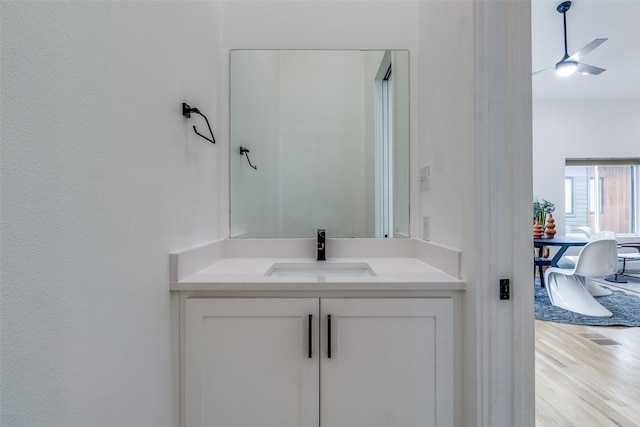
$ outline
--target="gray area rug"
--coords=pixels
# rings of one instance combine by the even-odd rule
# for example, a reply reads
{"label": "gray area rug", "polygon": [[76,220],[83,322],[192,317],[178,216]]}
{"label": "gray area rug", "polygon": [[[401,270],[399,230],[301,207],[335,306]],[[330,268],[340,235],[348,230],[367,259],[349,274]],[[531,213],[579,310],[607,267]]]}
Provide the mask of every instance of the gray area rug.
{"label": "gray area rug", "polygon": [[583,315],[566,310],[552,305],[549,299],[546,289],[540,287],[539,280],[540,279],[536,278],[534,287],[535,291],[535,319],[560,323],[574,324],[596,326],[631,326],[636,327],[640,326],[640,297],[632,295],[612,287],[607,287],[614,293],[611,295],[596,298],[601,304],[613,313],[613,317],[603,318]]}
{"label": "gray area rug", "polygon": [[[607,281],[604,279],[593,279],[596,281],[606,286],[613,286],[631,291],[640,293],[640,278],[639,273],[633,273],[633,275],[617,275],[618,280],[623,280],[627,283],[616,283]],[[610,278],[614,278],[612,275]]]}

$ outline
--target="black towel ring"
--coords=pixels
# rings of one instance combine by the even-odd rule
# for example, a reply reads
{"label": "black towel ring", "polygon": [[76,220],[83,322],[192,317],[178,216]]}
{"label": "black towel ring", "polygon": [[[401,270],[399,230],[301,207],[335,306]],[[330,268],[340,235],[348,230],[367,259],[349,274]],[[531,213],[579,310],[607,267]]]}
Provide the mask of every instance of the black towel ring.
{"label": "black towel ring", "polygon": [[184,117],[189,118],[191,117],[191,113],[196,113],[204,118],[211,135],[211,139],[197,131],[195,124],[193,127],[194,132],[198,135],[210,142],[215,144],[215,138],[212,131],[208,121],[207,117],[198,110],[198,108],[192,107],[185,103],[182,103],[182,113]]}

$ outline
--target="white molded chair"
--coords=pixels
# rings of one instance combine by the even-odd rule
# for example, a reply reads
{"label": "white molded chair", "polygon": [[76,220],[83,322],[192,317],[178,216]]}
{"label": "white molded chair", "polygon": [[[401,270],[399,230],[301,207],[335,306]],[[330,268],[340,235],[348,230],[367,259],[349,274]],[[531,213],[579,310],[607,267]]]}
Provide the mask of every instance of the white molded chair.
{"label": "white molded chair", "polygon": [[589,238],[590,241],[596,240],[609,239],[616,239],[616,235],[615,232],[611,231],[602,231],[598,232],[593,232]]}
{"label": "white molded chair", "polygon": [[[609,231],[593,232],[593,230],[588,227],[578,227],[581,229],[586,228],[591,230],[589,241],[599,240],[606,239],[616,239],[616,236],[615,232]],[[558,264],[561,268],[566,269],[574,269],[579,255],[567,255],[562,257]],[[596,296],[610,295],[612,292],[602,289],[602,293]],[[594,284],[592,286],[598,286],[600,285]]]}
{"label": "white molded chair", "polygon": [[595,231],[593,228],[586,226],[581,226],[576,228],[585,234],[587,238],[591,238]]}
{"label": "white molded chair", "polygon": [[618,271],[617,243],[616,239],[602,239],[591,241],[585,245],[579,255],[574,268],[570,269],[565,269],[554,267],[548,268],[545,273],[546,288],[552,304],[576,313],[599,317],[611,317],[612,313],[595,300],[594,296],[609,295],[611,292],[594,283],[590,278],[605,277]]}

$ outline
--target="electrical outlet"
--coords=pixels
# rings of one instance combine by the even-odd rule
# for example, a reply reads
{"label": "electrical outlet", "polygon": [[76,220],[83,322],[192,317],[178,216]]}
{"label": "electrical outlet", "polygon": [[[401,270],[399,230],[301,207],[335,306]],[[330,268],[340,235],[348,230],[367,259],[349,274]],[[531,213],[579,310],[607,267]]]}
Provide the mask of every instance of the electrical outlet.
{"label": "electrical outlet", "polygon": [[429,216],[424,216],[423,219],[423,240],[428,241],[430,240],[429,220]]}
{"label": "electrical outlet", "polygon": [[428,191],[430,188],[430,165],[427,165],[419,170],[420,178],[420,191]]}

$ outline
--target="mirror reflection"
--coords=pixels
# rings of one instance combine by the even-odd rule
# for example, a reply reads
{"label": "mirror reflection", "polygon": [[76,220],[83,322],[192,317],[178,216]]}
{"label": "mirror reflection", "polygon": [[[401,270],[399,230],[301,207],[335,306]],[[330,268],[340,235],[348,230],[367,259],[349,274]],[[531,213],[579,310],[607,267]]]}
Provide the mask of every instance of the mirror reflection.
{"label": "mirror reflection", "polygon": [[232,238],[277,238],[314,237],[318,228],[326,229],[328,237],[409,237],[409,51],[299,50],[232,50],[230,60],[230,224]]}

